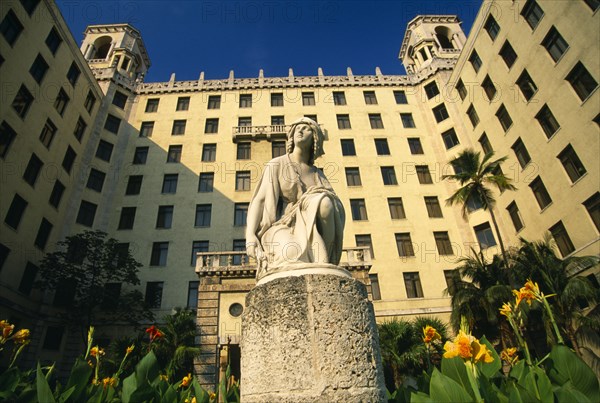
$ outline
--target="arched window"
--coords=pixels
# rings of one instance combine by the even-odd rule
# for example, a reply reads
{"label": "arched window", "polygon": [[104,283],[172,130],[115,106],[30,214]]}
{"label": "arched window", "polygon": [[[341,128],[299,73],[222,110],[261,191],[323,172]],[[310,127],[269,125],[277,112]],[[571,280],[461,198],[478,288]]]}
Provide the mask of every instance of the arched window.
{"label": "arched window", "polygon": [[109,36],[103,36],[99,38],[94,42],[95,52],[92,58],[95,59],[106,59],[111,46],[112,38]]}
{"label": "arched window", "polygon": [[435,28],[435,34],[438,41],[442,48],[443,49],[454,49],[454,47],[451,42],[452,34],[451,32],[447,27],[439,26]]}

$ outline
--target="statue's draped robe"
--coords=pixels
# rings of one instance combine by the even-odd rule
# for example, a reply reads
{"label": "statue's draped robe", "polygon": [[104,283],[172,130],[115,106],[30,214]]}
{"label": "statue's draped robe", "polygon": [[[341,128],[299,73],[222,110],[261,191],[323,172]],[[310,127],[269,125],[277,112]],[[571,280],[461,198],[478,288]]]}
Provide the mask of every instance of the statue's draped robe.
{"label": "statue's draped robe", "polygon": [[[289,270],[300,267],[306,263],[327,263],[338,265],[341,255],[345,214],[343,206],[324,174],[315,167],[311,167],[316,185],[307,188],[300,178],[298,165],[292,162],[287,154],[272,160],[268,163],[256,188],[253,200],[258,192],[264,191],[265,196],[261,220],[256,234],[266,255],[268,268],[259,267],[257,279],[274,272]],[[333,245],[326,245],[318,231],[316,220],[321,201],[327,197],[331,200],[334,210],[335,236]],[[277,209],[280,198],[282,198],[285,209],[281,217],[277,218]]]}

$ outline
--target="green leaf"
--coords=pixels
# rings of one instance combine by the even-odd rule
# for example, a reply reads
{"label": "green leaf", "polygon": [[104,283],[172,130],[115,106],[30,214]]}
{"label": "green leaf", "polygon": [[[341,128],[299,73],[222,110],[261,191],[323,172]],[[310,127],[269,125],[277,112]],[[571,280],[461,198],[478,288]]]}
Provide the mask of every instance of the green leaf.
{"label": "green leaf", "polygon": [[513,366],[509,374],[509,376],[515,379],[520,383],[524,382],[525,377],[529,371],[529,367],[526,366],[524,361],[519,361],[518,363]]}
{"label": "green leaf", "polygon": [[151,382],[156,379],[159,375],[159,370],[157,360],[155,355],[153,351],[151,351],[144,356],[140,362],[136,365],[135,372],[137,384],[138,386],[144,384],[144,382]]}
{"label": "green leaf", "polygon": [[58,402],[60,403],[67,402],[75,390],[75,386],[74,386],[70,388],[61,393],[58,399]]}
{"label": "green leaf", "polygon": [[502,364],[501,360],[492,344],[487,340],[484,335],[480,340],[480,342],[486,345],[488,349],[494,360],[490,363],[484,363],[484,362],[477,364],[480,370],[486,377],[491,378],[499,372],[502,368]]}
{"label": "green leaf", "polygon": [[525,377],[525,388],[539,400],[543,402],[554,402],[554,399],[552,391],[552,386],[550,380],[547,376],[544,371],[537,367],[532,367],[529,372]]}
{"label": "green leaf", "polygon": [[222,379],[219,385],[219,396],[220,398],[224,403],[228,403],[227,398],[227,392],[225,380],[226,379]]}
{"label": "green leaf", "polygon": [[568,402],[589,403],[593,402],[586,396],[582,393],[574,388],[573,384],[569,381],[563,385],[555,389],[554,393],[558,402]]}
{"label": "green leaf", "polygon": [[413,403],[435,403],[433,399],[428,395],[422,392],[412,392],[411,394],[411,398],[410,402]]}
{"label": "green leaf", "polygon": [[526,389],[520,385],[516,383],[512,382],[511,384],[510,391],[509,400],[511,403],[515,402],[516,403],[523,403],[538,402],[539,400],[532,394]]}
{"label": "green leaf", "polygon": [[442,374],[454,380],[470,395],[472,399],[475,399],[475,395],[469,380],[469,375],[467,372],[467,368],[463,360],[459,357],[455,357],[451,358],[442,358],[441,369]]}
{"label": "green leaf", "polygon": [[56,403],[52,392],[49,386],[46,378],[42,371],[39,361],[37,365],[36,377],[37,397],[39,402],[50,403]]}
{"label": "green leaf", "polygon": [[90,378],[92,374],[93,370],[90,366],[82,357],[78,357],[73,365],[69,379],[65,388],[67,390],[74,388],[72,393],[70,397],[72,401],[78,401],[81,395],[81,394],[89,383]]}
{"label": "green leaf", "polygon": [[8,395],[12,395],[16,388],[21,378],[21,373],[17,367],[11,367],[3,373],[0,377],[0,397],[7,397]]}
{"label": "green leaf", "polygon": [[131,398],[131,396],[136,389],[137,387],[136,377],[135,373],[132,373],[131,375],[124,379],[122,389],[122,399],[124,403],[129,403]]}
{"label": "green leaf", "polygon": [[192,381],[192,389],[193,387],[194,394],[197,400],[197,403],[208,403],[209,401],[209,395],[207,391],[199,384],[196,377],[194,377]]}
{"label": "green leaf", "polygon": [[558,383],[565,378],[571,382],[575,390],[579,391],[592,401],[600,401],[600,389],[598,381],[594,373],[585,362],[567,347],[562,345],[555,345],[550,353],[550,358],[548,374],[554,381]]}
{"label": "green leaf", "polygon": [[508,403],[508,396],[503,393],[500,389],[485,376],[479,376],[478,381],[482,397],[486,403]]}
{"label": "green leaf", "polygon": [[430,396],[433,401],[442,403],[445,402],[449,403],[462,402],[469,402],[474,400],[462,386],[451,378],[443,374],[436,369],[434,369],[431,379],[430,388]]}

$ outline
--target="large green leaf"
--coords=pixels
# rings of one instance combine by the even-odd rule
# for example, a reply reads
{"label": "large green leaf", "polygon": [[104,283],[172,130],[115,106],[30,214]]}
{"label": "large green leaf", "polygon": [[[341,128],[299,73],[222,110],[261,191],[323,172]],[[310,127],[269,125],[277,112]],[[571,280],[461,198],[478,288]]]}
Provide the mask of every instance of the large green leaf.
{"label": "large green leaf", "polygon": [[559,384],[566,379],[571,382],[575,390],[579,391],[592,401],[600,401],[600,389],[598,381],[594,373],[585,362],[567,347],[562,345],[555,345],[550,353],[550,357],[548,374],[552,380]]}
{"label": "large green leaf", "polygon": [[508,403],[508,396],[503,393],[500,389],[485,376],[481,376],[477,379],[482,397],[486,403]]}
{"label": "large green leaf", "polygon": [[39,361],[37,365],[36,377],[37,397],[39,402],[50,403],[55,403],[55,399],[51,390],[49,386],[46,378],[42,371]]}
{"label": "large green leaf", "polygon": [[563,385],[555,389],[554,393],[558,402],[568,402],[589,403],[593,403],[593,401],[589,400],[587,396],[575,389],[572,383],[569,381]]}
{"label": "large green leaf", "polygon": [[472,388],[469,378],[468,370],[466,366],[464,361],[459,357],[455,357],[451,358],[442,358],[441,369],[442,374],[454,380],[470,395],[472,399],[475,399],[475,394]]}
{"label": "large green leaf", "polygon": [[145,383],[143,382],[149,383],[155,380],[159,375],[159,369],[156,357],[153,351],[148,352],[136,366],[135,371],[136,379],[138,387]]}
{"label": "large green leaf", "polygon": [[129,403],[131,399],[131,396],[136,389],[137,388],[137,384],[136,377],[135,373],[132,373],[131,375],[124,379],[124,380],[122,384],[122,393],[121,397],[124,403]]}
{"label": "large green leaf", "polygon": [[494,360],[490,363],[479,363],[478,366],[480,370],[486,377],[490,378],[497,374],[502,367],[502,363],[500,358],[497,353],[493,345],[487,340],[484,335],[480,340],[481,343],[485,344],[490,353]]}
{"label": "large green leaf", "polygon": [[525,403],[538,402],[539,400],[532,394],[526,389],[520,385],[514,382],[512,382],[509,388],[509,401],[512,403]]}
{"label": "large green leaf", "polygon": [[443,374],[436,369],[434,369],[431,379],[430,388],[430,396],[433,401],[442,403],[447,402],[447,403],[464,402],[470,402],[474,400],[462,386],[451,378]]}
{"label": "large green leaf", "polygon": [[66,391],[62,392],[58,398],[58,402],[61,403],[68,402],[71,396],[74,392],[75,390],[75,386],[74,386],[70,388],[65,390]]}
{"label": "large green leaf", "polygon": [[509,376],[515,379],[520,383],[524,382],[525,377],[529,372],[529,367],[525,365],[525,361],[520,361],[514,365],[510,371]]}
{"label": "large green leaf", "polygon": [[552,390],[552,385],[549,379],[544,371],[537,367],[531,367],[530,371],[525,377],[524,387],[539,400],[543,402],[553,402],[554,398]]}
{"label": "large green leaf", "polygon": [[15,391],[21,377],[21,373],[17,367],[12,367],[5,371],[0,377],[0,398],[6,399],[10,396],[13,396],[14,392]]}
{"label": "large green leaf", "polygon": [[412,392],[411,395],[411,403],[434,403],[434,400],[428,395],[422,392]]}
{"label": "large green leaf", "polygon": [[196,377],[194,377],[192,381],[192,389],[193,387],[194,394],[197,400],[197,403],[208,403],[209,401],[209,395],[207,391],[199,384]]}
{"label": "large green leaf", "polygon": [[74,388],[72,393],[70,396],[71,401],[77,402],[88,384],[93,371],[92,367],[81,357],[78,357],[75,362],[71,370],[71,373],[65,388],[67,390]]}

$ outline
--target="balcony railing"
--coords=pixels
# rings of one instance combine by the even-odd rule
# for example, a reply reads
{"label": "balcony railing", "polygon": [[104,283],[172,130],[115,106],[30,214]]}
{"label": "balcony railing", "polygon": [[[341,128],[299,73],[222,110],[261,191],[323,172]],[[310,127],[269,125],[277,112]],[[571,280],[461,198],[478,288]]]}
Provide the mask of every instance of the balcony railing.
{"label": "balcony railing", "polygon": [[254,140],[261,139],[265,139],[269,140],[272,138],[285,138],[289,126],[285,125],[266,125],[264,126],[235,126],[232,131],[233,141],[235,142],[239,140],[250,139]]}
{"label": "balcony railing", "polygon": [[[222,252],[198,252],[195,271],[200,276],[209,276],[214,275],[232,277],[254,277],[256,274],[256,261],[248,257],[245,251],[226,251]],[[372,267],[370,248],[366,246],[343,248],[341,260],[339,265],[350,271],[355,270],[368,268]]]}

